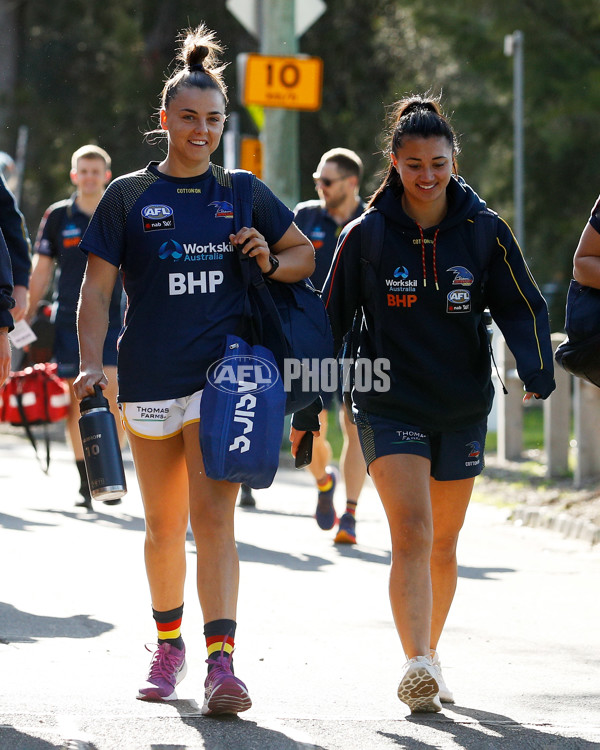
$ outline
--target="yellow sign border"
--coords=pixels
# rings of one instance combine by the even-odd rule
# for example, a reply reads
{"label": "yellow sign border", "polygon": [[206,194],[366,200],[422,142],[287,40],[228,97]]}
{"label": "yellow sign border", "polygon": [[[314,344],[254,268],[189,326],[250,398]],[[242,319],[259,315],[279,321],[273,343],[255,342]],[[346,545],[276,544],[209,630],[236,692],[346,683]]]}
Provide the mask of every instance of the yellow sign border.
{"label": "yellow sign border", "polygon": [[[303,111],[315,111],[321,108],[322,100],[323,60],[317,57],[299,56],[276,56],[249,54],[245,60],[245,66],[242,103],[246,106],[257,105],[273,108],[291,109]],[[303,83],[303,87],[300,91],[294,82],[286,83],[286,74],[289,81],[291,76],[286,70],[296,71],[299,79],[304,75],[310,77]],[[265,80],[269,77],[273,79],[271,83]]]}

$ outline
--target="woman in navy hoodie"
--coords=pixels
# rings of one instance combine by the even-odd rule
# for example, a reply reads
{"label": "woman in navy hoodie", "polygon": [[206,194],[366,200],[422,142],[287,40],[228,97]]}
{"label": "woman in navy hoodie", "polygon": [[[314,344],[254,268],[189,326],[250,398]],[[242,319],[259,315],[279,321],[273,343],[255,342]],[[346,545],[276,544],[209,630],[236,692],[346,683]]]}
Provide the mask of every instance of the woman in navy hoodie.
{"label": "woman in navy hoodie", "polygon": [[[487,419],[493,399],[489,345],[482,313],[488,307],[516,358],[518,373],[524,384],[524,399],[548,397],[555,387],[547,308],[510,228],[456,173],[457,140],[437,101],[417,96],[400,101],[396,108],[389,141],[389,169],[369,204],[374,210],[347,226],[341,235],[324,292],[337,350],[358,309],[363,317],[358,354],[377,372],[376,362],[389,359],[389,381],[384,388],[354,383],[353,410],[366,462],[390,523],[392,558],[389,592],[394,619],[406,658],[397,696],[413,711],[440,711],[441,701],[454,702],[442,676],[437,647],[457,584],[456,546],[476,477],[482,471]],[[367,253],[360,243],[378,220],[377,211],[384,216],[383,243],[379,261],[365,264]]]}
{"label": "woman in navy hoodie", "polygon": [[11,350],[8,338],[8,334],[13,328],[13,317],[9,311],[15,306],[15,300],[11,295],[13,292],[13,283],[10,257],[2,234],[0,231],[0,389],[8,378],[10,371]]}

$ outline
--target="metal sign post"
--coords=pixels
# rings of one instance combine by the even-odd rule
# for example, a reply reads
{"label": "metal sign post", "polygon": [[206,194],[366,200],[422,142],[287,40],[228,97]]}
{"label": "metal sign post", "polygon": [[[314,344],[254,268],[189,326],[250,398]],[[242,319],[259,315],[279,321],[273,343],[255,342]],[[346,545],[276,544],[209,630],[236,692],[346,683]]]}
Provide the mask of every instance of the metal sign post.
{"label": "metal sign post", "polygon": [[298,201],[300,189],[299,160],[299,133],[298,112],[294,109],[283,109],[281,101],[290,102],[290,91],[303,77],[297,64],[298,39],[326,9],[324,0],[227,0],[226,6],[250,32],[260,40],[260,55],[281,58],[295,58],[296,64],[284,70],[278,68],[272,59],[270,68],[263,69],[263,82],[271,96],[270,101],[274,101],[273,95],[277,92],[278,101],[266,105],[264,126],[261,135],[263,147],[263,179],[285,204],[292,208]]}

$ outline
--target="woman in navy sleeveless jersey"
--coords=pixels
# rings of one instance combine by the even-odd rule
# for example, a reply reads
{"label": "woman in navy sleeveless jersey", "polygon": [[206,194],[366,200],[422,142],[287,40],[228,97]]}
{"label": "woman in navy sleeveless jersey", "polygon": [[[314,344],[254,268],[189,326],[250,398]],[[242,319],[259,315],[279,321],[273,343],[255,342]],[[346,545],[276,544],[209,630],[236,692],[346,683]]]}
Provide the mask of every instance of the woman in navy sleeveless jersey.
{"label": "woman in navy sleeveless jersey", "polygon": [[167,158],[111,182],[82,241],[88,260],[79,313],[79,332],[82,362],[75,390],[79,399],[92,392],[94,384],[106,385],[101,363],[108,303],[117,273],[121,270],[128,303],[118,357],[119,399],[144,503],[146,523],[145,560],[158,639],[146,681],[139,690],[138,699],[162,701],[176,699],[175,688],[186,672],[185,647],[181,634],[185,569],[185,540],[189,517],[197,548],[197,587],[204,619],[208,668],[202,712],[207,715],[242,712],[252,706],[246,686],[232,671],[239,575],[239,564],[234,535],[234,507],[239,485],[211,480],[204,473],[198,432],[199,406],[208,366],[220,357],[225,334],[235,332],[242,313],[244,294],[237,248],[255,259],[265,276],[292,283],[310,275],[314,269],[314,248],[293,222],[293,213],[260,181],[253,177],[253,225],[233,233],[233,204],[230,174],[209,161],[223,134],[227,96],[217,55],[223,50],[212,33],[203,26],[187,32],[179,53],[179,69],[166,83],[162,93],[159,131],[168,138]]}

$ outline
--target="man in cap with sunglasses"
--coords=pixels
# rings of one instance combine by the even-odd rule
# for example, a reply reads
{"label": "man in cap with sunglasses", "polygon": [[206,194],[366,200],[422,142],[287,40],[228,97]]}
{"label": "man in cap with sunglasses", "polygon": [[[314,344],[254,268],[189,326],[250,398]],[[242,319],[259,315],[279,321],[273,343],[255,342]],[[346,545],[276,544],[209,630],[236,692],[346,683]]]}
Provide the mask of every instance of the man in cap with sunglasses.
{"label": "man in cap with sunglasses", "polygon": [[[345,148],[334,148],[324,153],[313,176],[319,199],[299,203],[294,210],[296,224],[311,241],[315,249],[316,267],[311,279],[317,289],[322,290],[329,271],[339,235],[346,224],[361,215],[366,205],[358,194],[363,173],[363,163],[355,152]],[[345,511],[340,518],[335,543],[356,543],[355,513],[358,500],[366,474],[366,468],[359,442],[356,426],[351,422],[342,404],[339,413],[340,423],[344,439],[340,462],[347,498]],[[332,450],[327,438],[328,410],[332,407],[333,393],[323,393],[324,408],[320,415],[320,437],[314,439],[312,459],[309,468],[317,483],[318,499],[315,517],[320,528],[328,530],[333,528],[337,519],[333,501],[337,480],[336,473],[330,465]]]}

